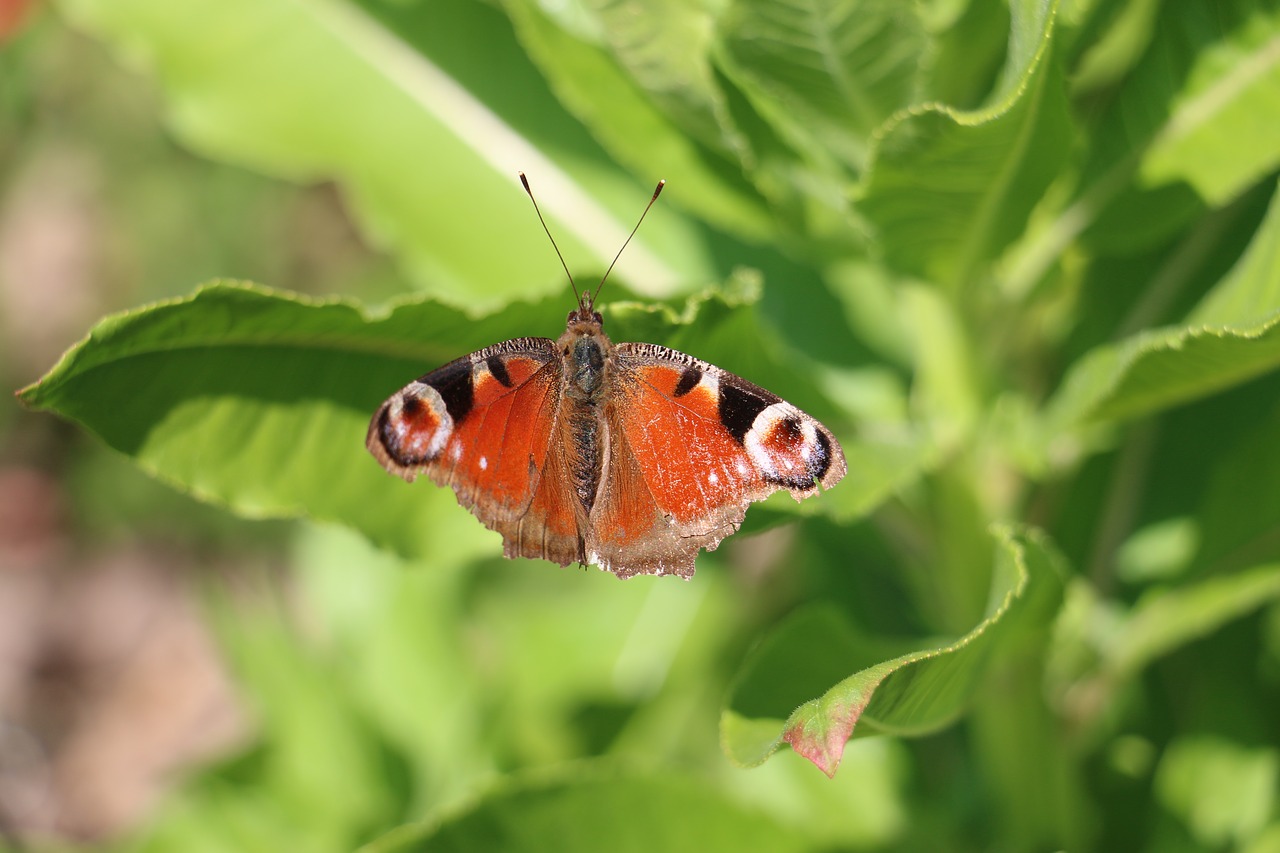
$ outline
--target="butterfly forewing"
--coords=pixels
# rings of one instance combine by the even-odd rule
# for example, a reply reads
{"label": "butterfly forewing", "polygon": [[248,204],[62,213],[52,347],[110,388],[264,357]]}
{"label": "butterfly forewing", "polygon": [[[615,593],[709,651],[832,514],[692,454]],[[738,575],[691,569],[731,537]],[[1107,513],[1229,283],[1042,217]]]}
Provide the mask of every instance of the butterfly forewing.
{"label": "butterfly forewing", "polygon": [[435,482],[455,489],[460,502],[486,521],[523,516],[533,498],[553,437],[561,371],[552,340],[524,337],[467,355],[412,382],[385,402],[371,422],[366,445],[388,470],[410,480],[423,471]]}

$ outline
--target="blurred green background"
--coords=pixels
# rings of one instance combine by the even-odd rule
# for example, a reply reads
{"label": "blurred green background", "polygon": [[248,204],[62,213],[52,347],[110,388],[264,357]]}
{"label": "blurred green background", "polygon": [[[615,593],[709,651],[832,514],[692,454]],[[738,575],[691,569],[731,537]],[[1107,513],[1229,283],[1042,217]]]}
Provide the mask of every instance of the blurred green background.
{"label": "blurred green background", "polygon": [[[95,333],[23,399],[71,418],[0,406],[0,841],[16,849],[225,850],[465,849],[822,850],[1280,850],[1280,200],[1280,10],[1274,2],[1034,0],[604,2],[13,0],[0,4],[0,374],[11,389],[35,383],[92,327]],[[851,459],[847,481],[799,509],[786,498],[751,509],[745,530],[702,558],[691,583],[500,560],[500,542],[427,482],[404,488],[364,454],[361,422],[396,385],[466,350],[518,335],[555,336],[572,299],[515,174],[526,171],[575,277],[590,282],[604,270],[660,176],[669,184],[602,296],[612,338],[671,344],[766,385],[829,423]],[[233,338],[253,325],[261,344],[289,342],[303,367],[262,365],[253,382],[282,392],[268,401],[237,390]],[[302,425],[273,454],[245,449],[278,424]],[[162,369],[164,359],[203,366],[193,389]],[[143,341],[163,353],[153,370],[128,360]],[[194,287],[218,279],[261,283],[261,289]],[[292,468],[277,458],[295,444],[311,453]],[[99,317],[159,300],[167,303],[100,323]]]}

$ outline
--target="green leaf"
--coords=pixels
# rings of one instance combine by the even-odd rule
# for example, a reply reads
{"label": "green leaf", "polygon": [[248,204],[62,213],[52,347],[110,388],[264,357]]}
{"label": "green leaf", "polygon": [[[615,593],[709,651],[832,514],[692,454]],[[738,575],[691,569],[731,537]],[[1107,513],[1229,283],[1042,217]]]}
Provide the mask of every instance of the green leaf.
{"label": "green leaf", "polygon": [[1280,240],[1280,193],[1276,193],[1260,227],[1243,256],[1190,316],[1186,326],[1148,330],[1117,344],[1108,344],[1095,348],[1073,365],[1046,411],[1052,437],[1075,425],[1098,420],[1134,418],[1225,389],[1280,367],[1280,280],[1273,262]]}
{"label": "green leaf", "polygon": [[[19,393],[25,403],[76,420],[150,472],[178,488],[251,517],[307,516],[346,524],[402,554],[446,561],[499,551],[495,535],[465,517],[449,490],[390,479],[364,448],[368,420],[382,400],[411,379],[458,356],[496,342],[536,334],[554,338],[563,328],[563,299],[513,307],[478,321],[425,298],[401,303],[387,314],[371,317],[353,300],[313,300],[243,284],[215,283],[192,296],[105,318],[40,381]],[[687,336],[708,358],[734,350],[743,332],[760,337],[753,310],[704,295],[691,301],[683,316],[661,308],[618,307],[616,327],[647,325],[669,338]],[[908,447],[880,459],[841,498],[845,512],[864,511],[916,467],[918,448]],[[765,383],[790,375],[771,347],[762,344],[754,352],[752,378]],[[793,378],[789,385],[805,399],[804,386]]]}
{"label": "green leaf", "polygon": [[1202,491],[1197,513],[1200,526],[1200,546],[1194,555],[1196,567],[1201,571],[1214,572],[1242,568],[1272,559],[1276,556],[1276,543],[1280,534],[1280,444],[1274,440],[1280,427],[1280,405],[1250,419],[1247,430],[1239,441],[1224,445],[1215,458],[1212,476]]}
{"label": "green leaf", "polygon": [[980,268],[1023,231],[1028,215],[1065,162],[1071,135],[1061,74],[1051,56],[1054,1],[1013,3],[1010,54],[998,92],[990,107],[967,113],[936,104],[918,107],[897,114],[875,138],[867,174],[855,202],[877,231],[885,259],[893,268],[954,287],[976,283]]}
{"label": "green leaf", "polygon": [[1109,107],[1096,118],[1077,201],[1061,213],[1053,238],[1059,250],[1079,233],[1093,250],[1130,253],[1156,244],[1189,223],[1207,203],[1219,205],[1235,197],[1279,162],[1280,149],[1258,124],[1277,97],[1275,81],[1279,32],[1274,9],[1263,10],[1252,0],[1221,0],[1212,4],[1183,3],[1161,4],[1151,41],[1139,63],[1110,98]]}
{"label": "green leaf", "polygon": [[1139,170],[1140,179],[1149,186],[1181,180],[1187,182],[1212,206],[1229,201],[1280,164],[1280,148],[1271,119],[1280,112],[1280,9],[1245,8],[1246,17],[1218,41],[1197,53],[1180,90],[1171,105],[1169,118],[1145,153]]}
{"label": "green leaf", "polygon": [[1010,17],[1009,4],[990,0],[934,3],[937,8],[931,15],[926,4],[924,14],[927,28],[933,36],[935,46],[934,55],[926,64],[927,77],[918,101],[944,103],[965,110],[978,106],[989,93],[1006,57]]}
{"label": "green leaf", "polygon": [[[858,635],[840,612],[824,605],[799,611],[768,636],[745,662],[721,719],[721,740],[728,756],[745,767],[761,763],[784,742],[829,775],[835,775],[847,741],[861,721],[874,730],[904,734],[925,734],[948,724],[961,713],[983,675],[989,654],[1003,642],[1011,641],[1014,627],[1048,619],[1060,594],[1059,570],[1040,536],[999,529],[990,603],[984,619],[965,635],[951,640],[912,644],[906,652],[902,641],[887,642]],[[801,703],[787,717],[787,709]]]}
{"label": "green leaf", "polygon": [[423,824],[404,826],[362,848],[365,853],[397,853],[401,851],[473,851],[477,850],[530,851],[638,851],[796,851],[810,849],[803,837],[725,798],[708,783],[690,777],[671,774],[633,774],[589,764],[573,766],[534,778],[501,784],[477,802]]}
{"label": "green leaf", "polygon": [[1161,329],[1143,333],[1118,345],[1108,345],[1094,350],[1074,365],[1049,408],[1050,423],[1063,427],[1094,420],[1122,420],[1141,416],[1222,390],[1280,367],[1280,317],[1253,328],[1241,331],[1224,327]]}
{"label": "green leaf", "polygon": [[24,403],[76,420],[150,472],[178,488],[251,517],[307,516],[352,525],[377,542],[405,554],[457,559],[492,547],[492,536],[474,524],[458,524],[462,514],[448,491],[392,482],[363,448],[368,419],[381,400],[412,378],[471,349],[538,329],[553,331],[562,323],[563,300],[513,307],[482,321],[470,320],[457,311],[427,300],[407,303],[378,318],[370,318],[351,300],[316,301],[242,284],[215,283],[189,297],[107,317],[38,383],[20,392]]}
{"label": "green leaf", "polygon": [[980,402],[971,355],[963,326],[952,305],[934,288],[916,286],[901,288],[903,325],[910,330],[915,348],[916,379],[913,389],[913,401],[918,407],[921,420],[928,424],[935,442],[942,448],[956,447],[963,442],[979,416]]}
{"label": "green leaf", "polygon": [[738,235],[759,240],[771,236],[775,230],[772,217],[751,185],[742,177],[740,164],[701,146],[684,134],[674,120],[655,107],[647,95],[608,52],[566,30],[533,0],[506,0],[505,6],[520,40],[532,61],[538,65],[563,105],[588,127],[613,156],[640,174],[659,168],[672,187],[666,192],[677,204]]}
{"label": "green leaf", "polygon": [[1163,755],[1155,777],[1155,795],[1163,806],[1183,821],[1195,839],[1207,849],[1239,846],[1255,837],[1273,815],[1275,799],[1280,785],[1280,752],[1273,747],[1254,747],[1213,735],[1185,735],[1172,742]]}
{"label": "green leaf", "polygon": [[1113,85],[1131,70],[1151,41],[1155,28],[1155,21],[1161,5],[1160,0],[1130,0],[1130,2],[1114,4],[1099,4],[1093,20],[1089,22],[1095,31],[1096,38],[1079,39],[1085,46],[1073,69],[1071,84],[1074,94],[1089,92]]}
{"label": "green leaf", "polygon": [[1211,578],[1174,589],[1154,592],[1140,600],[1106,648],[1104,670],[1111,680],[1120,680],[1129,677],[1156,659],[1183,645],[1208,635],[1223,625],[1280,597],[1280,564],[1272,563],[1229,575]]}
{"label": "green leaf", "polygon": [[853,169],[862,169],[871,133],[895,111],[912,103],[918,86],[919,70],[929,45],[917,7],[888,0],[735,0],[718,21],[728,73],[744,90],[753,104],[784,138],[800,135],[811,141],[800,147],[836,156]]}
{"label": "green leaf", "polygon": [[1217,283],[1188,317],[1188,324],[1247,326],[1267,320],[1280,310],[1280,184],[1272,194],[1266,213],[1245,252],[1227,275]]}
{"label": "green leaf", "polygon": [[751,160],[744,138],[734,125],[710,60],[710,51],[715,30],[715,20],[710,3],[671,0],[584,0],[580,7],[582,15],[592,21],[591,32],[597,42],[603,43],[629,76],[671,120],[704,145],[736,159]]}
{"label": "green leaf", "polygon": [[[335,179],[341,184],[373,241],[397,253],[422,287],[455,304],[489,309],[514,297],[560,290],[562,281],[515,177],[518,170],[527,171],[572,268],[604,267],[625,238],[650,184],[646,178],[638,189],[560,106],[515,42],[509,22],[487,4],[447,0],[379,19],[355,4],[330,0],[297,4],[288,0],[195,0],[178,7],[160,0],[64,0],[64,8],[77,22],[116,43],[130,59],[153,70],[166,88],[174,131],[187,145],[202,153],[295,180]],[[628,249],[627,268],[641,287],[652,293],[670,292],[684,279],[706,274],[690,226],[646,229]],[[451,32],[464,32],[485,50],[463,49]],[[530,280],[529,258],[546,258],[545,273]],[[661,258],[653,251],[663,234]]]}

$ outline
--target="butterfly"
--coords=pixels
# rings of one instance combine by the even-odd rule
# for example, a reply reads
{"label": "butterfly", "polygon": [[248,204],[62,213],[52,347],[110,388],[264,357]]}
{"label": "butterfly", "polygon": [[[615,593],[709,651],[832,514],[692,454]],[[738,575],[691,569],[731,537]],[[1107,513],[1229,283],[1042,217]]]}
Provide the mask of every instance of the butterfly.
{"label": "butterfly", "polygon": [[[828,428],[771,392],[693,356],[651,343],[613,343],[603,330],[603,317],[594,307],[599,290],[576,293],[577,304],[558,339],[530,337],[505,341],[463,356],[412,381],[387,399],[370,419],[366,447],[387,471],[410,481],[423,472],[438,485],[452,487],[460,504],[504,538],[504,556],[542,558],[561,565],[594,564],[623,578],[644,574],[692,576],[699,550],[711,550],[740,527],[749,504],[785,488],[799,501],[839,482],[847,471],[842,449]],[[523,173],[519,174],[526,191],[534,199]],[[650,208],[665,184],[659,181]]]}

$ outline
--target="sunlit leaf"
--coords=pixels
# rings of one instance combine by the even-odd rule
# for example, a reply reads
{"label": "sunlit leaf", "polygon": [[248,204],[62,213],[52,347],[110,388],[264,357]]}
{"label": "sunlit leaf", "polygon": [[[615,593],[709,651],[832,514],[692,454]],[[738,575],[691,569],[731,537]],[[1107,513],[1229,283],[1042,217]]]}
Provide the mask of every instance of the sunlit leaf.
{"label": "sunlit leaf", "polygon": [[[173,128],[185,143],[200,152],[296,180],[338,180],[374,241],[397,253],[422,287],[454,304],[487,307],[561,287],[561,280],[516,179],[517,170],[528,172],[573,267],[601,269],[623,241],[651,179],[635,182],[622,175],[558,103],[514,41],[509,21],[486,3],[442,2],[412,9],[397,19],[398,31],[355,4],[330,0],[302,4],[279,0],[183,3],[180,7],[159,0],[66,0],[64,5],[77,21],[117,43],[132,58],[154,72],[166,88]],[[628,264],[639,286],[656,293],[668,292],[701,266],[689,229],[648,228],[629,249]],[[458,51],[454,30],[486,44],[484,51]],[[529,258],[549,258],[544,273],[530,279]],[[554,158],[543,152],[558,149],[572,154]],[[664,233],[661,257],[652,251]]]}
{"label": "sunlit leaf", "polygon": [[1275,11],[1263,9],[1251,0],[1224,0],[1211,4],[1161,4],[1151,39],[1142,57],[1094,124],[1078,202],[1064,216],[1062,228],[1084,237],[1090,247],[1110,252],[1130,252],[1155,243],[1187,225],[1207,203],[1221,205],[1276,166],[1280,151],[1267,134],[1251,135],[1277,97],[1277,45]]}
{"label": "sunlit leaf", "polygon": [[1280,111],[1280,11],[1254,7],[1229,33],[1197,54],[1183,85],[1171,106],[1170,117],[1144,156],[1140,169],[1140,179],[1152,185],[1179,180],[1187,181],[1209,204],[1223,204],[1280,164],[1280,147],[1268,119]]}
{"label": "sunlit leaf", "polygon": [[1162,757],[1155,779],[1156,794],[1161,804],[1183,822],[1196,840],[1207,847],[1239,845],[1262,829],[1274,812],[1274,801],[1280,781],[1280,753],[1274,748],[1260,748],[1213,735],[1185,735],[1171,743]]}
{"label": "sunlit leaf", "polygon": [[[41,381],[21,392],[25,403],[78,421],[149,471],[177,487],[251,517],[306,516],[347,524],[403,554],[444,560],[500,551],[494,534],[467,520],[448,490],[422,483],[406,484],[388,476],[363,448],[369,417],[385,397],[415,377],[466,352],[518,336],[557,336],[563,328],[564,304],[560,299],[515,306],[479,321],[427,299],[405,302],[386,314],[372,318],[353,300],[316,301],[246,285],[214,284],[192,296],[106,318]],[[704,342],[708,358],[734,339],[736,324],[756,325],[749,309],[730,310],[721,302],[716,310],[653,314],[677,323],[669,329]],[[846,488],[846,505],[867,506],[868,496],[884,496],[886,482],[879,475]],[[756,379],[765,382],[787,373],[761,348],[755,352]],[[619,324],[653,313],[619,310]],[[884,476],[896,483],[901,465],[893,465]]]}

